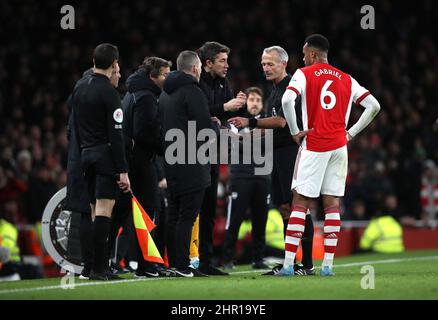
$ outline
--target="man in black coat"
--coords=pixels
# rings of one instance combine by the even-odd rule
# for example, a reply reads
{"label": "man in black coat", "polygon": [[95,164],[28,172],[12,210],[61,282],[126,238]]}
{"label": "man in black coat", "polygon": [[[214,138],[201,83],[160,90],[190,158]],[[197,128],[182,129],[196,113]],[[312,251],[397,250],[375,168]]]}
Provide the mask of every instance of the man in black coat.
{"label": "man in black coat", "polygon": [[[195,269],[190,267],[189,251],[192,228],[201,207],[205,190],[210,184],[210,164],[201,164],[196,156],[201,144],[196,138],[202,129],[211,129],[211,121],[207,101],[199,85],[199,81],[201,73],[201,63],[197,54],[192,51],[182,51],[177,59],[177,71],[171,72],[165,80],[163,90],[159,101],[165,152],[165,169],[169,192],[169,200],[167,232],[167,247],[170,266],[175,268],[176,274],[181,277],[203,276],[204,275]],[[194,139],[190,139],[190,133],[196,135]]]}
{"label": "man in black coat", "polygon": [[[131,180],[131,185],[133,193],[152,220],[154,220],[156,212],[158,212],[160,205],[158,182],[155,165],[155,156],[163,154],[160,133],[161,128],[158,107],[158,100],[166,77],[170,72],[171,62],[158,57],[147,57],[136,71],[126,81],[128,91],[123,99],[124,123],[124,134]],[[125,224],[126,218],[131,217],[131,195],[122,195],[117,202],[115,211],[119,212],[117,222],[113,225],[112,236],[114,241],[119,227]],[[154,264],[145,261],[136,238],[134,242],[136,247],[138,266],[136,273],[136,277],[155,277],[159,275]],[[131,218],[127,226],[135,236]]]}
{"label": "man in black coat", "polygon": [[[222,123],[226,123],[227,119],[233,116],[243,115],[245,111],[242,107],[246,101],[246,95],[240,91],[235,99],[228,80],[226,77],[229,67],[228,62],[228,56],[231,50],[226,46],[216,42],[206,42],[198,51],[203,67],[200,83],[201,88],[207,98],[210,115],[218,118]],[[199,237],[200,271],[206,274],[213,275],[229,275],[212,266],[213,250],[213,239],[216,209],[219,168],[218,164],[211,164],[211,186],[206,190],[200,216]]]}

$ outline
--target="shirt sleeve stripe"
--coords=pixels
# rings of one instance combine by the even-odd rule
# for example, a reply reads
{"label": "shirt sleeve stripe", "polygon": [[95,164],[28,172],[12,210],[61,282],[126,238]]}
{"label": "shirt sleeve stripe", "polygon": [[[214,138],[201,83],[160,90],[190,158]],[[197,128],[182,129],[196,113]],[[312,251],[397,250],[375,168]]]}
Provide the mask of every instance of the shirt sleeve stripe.
{"label": "shirt sleeve stripe", "polygon": [[300,92],[295,88],[291,86],[288,86],[287,89],[289,90],[293,90],[297,95],[298,97],[300,94]]}
{"label": "shirt sleeve stripe", "polygon": [[360,104],[360,102],[364,99],[369,95],[370,95],[370,94],[369,90],[368,92],[366,92],[360,97],[356,100],[356,104]]}

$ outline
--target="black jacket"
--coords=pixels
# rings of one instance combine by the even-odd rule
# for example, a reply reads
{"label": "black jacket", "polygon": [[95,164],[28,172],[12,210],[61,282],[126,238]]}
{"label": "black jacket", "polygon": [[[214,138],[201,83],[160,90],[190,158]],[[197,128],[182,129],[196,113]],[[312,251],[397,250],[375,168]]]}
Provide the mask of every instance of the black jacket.
{"label": "black jacket", "polygon": [[122,103],[125,116],[124,123],[124,128],[125,140],[128,147],[127,154],[129,161],[131,185],[134,193],[144,208],[150,211],[159,209],[160,203],[158,189],[158,181],[155,166],[155,156],[162,153],[162,147],[160,133],[160,120],[158,107],[158,100],[161,90],[149,77],[144,70],[139,69],[127,79],[126,84],[128,91],[125,96]]}
{"label": "black jacket", "polygon": [[77,85],[72,95],[72,103],[74,111],[74,121],[78,130],[78,134],[82,155],[85,151],[83,150],[105,145],[109,146],[109,155],[113,164],[112,172],[107,174],[127,172],[128,168],[125,153],[123,130],[123,113],[121,107],[121,101],[118,93],[111,84],[109,78],[104,75],[94,73],[87,80]]}
{"label": "black jacket", "polygon": [[[282,107],[282,98],[289,84],[291,77],[292,76],[288,75],[276,85],[273,85],[272,89],[269,96],[265,102],[265,105],[267,109],[267,117],[276,116],[280,116],[284,118],[284,115]],[[288,146],[293,148],[298,149],[297,145],[296,145],[291,136],[289,128],[287,124],[284,128],[279,128],[273,129],[273,148],[275,149],[284,147]],[[301,105],[301,97],[299,97],[296,102],[295,107],[297,117],[297,121],[299,128],[302,128]]]}
{"label": "black jacket", "polygon": [[161,90],[147,75],[144,71],[140,69],[134,73],[127,79],[126,84],[128,91],[123,99],[123,107],[125,116],[124,127],[125,134],[134,141],[134,150],[143,154],[145,158],[149,159],[155,154],[162,155],[162,148],[160,136],[160,120],[158,106],[158,100]]}
{"label": "black jacket", "polygon": [[188,164],[188,143],[195,143],[197,149],[204,143],[188,139],[188,121],[196,121],[196,136],[200,130],[207,128],[211,128],[211,123],[207,100],[195,78],[181,71],[172,71],[165,80],[163,91],[159,100],[164,150],[175,143],[175,138],[171,141],[166,141],[165,136],[168,131],[172,129],[179,129],[184,133],[185,141],[184,159],[183,163],[168,164],[169,159],[166,155],[165,160],[165,170],[170,192],[176,196],[188,193],[202,190],[210,185],[210,164],[203,165],[198,162],[197,156],[194,164]]}
{"label": "black jacket", "polygon": [[200,83],[199,83],[202,90],[207,98],[209,110],[212,117],[218,117],[221,121],[223,125],[225,125],[225,121],[232,117],[237,116],[242,116],[245,112],[244,108],[234,112],[224,112],[224,103],[225,103],[234,98],[232,90],[229,82],[227,78],[216,77],[212,77],[210,73],[205,72],[205,70],[202,70]]}

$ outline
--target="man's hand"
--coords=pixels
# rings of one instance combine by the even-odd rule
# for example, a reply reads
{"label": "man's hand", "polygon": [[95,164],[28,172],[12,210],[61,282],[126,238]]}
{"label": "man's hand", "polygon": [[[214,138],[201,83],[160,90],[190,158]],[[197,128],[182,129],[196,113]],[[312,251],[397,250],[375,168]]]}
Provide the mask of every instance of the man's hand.
{"label": "man's hand", "polygon": [[216,117],[211,117],[211,121],[217,123],[220,127],[221,125],[221,121]]}
{"label": "man's hand", "polygon": [[158,184],[158,187],[161,189],[167,189],[167,181],[164,177],[164,179],[160,180]]}
{"label": "man's hand", "polygon": [[229,123],[234,125],[235,127],[241,129],[239,128],[247,127],[249,124],[249,120],[248,118],[240,117],[235,117],[228,120]]}
{"label": "man's hand", "polygon": [[347,140],[348,142],[352,140],[354,138],[350,135],[351,134],[347,132],[347,136],[346,134]]}
{"label": "man's hand", "polygon": [[128,173],[120,173],[120,177],[118,181],[117,182],[118,185],[123,191],[125,193],[131,192],[130,179],[129,181]]}
{"label": "man's hand", "polygon": [[247,97],[246,94],[240,91],[237,95],[236,98],[233,99],[224,104],[224,111],[235,111],[241,108],[246,102]]}
{"label": "man's hand", "polygon": [[301,131],[297,134],[292,136],[293,139],[298,146],[301,146],[302,139],[310,132],[314,130],[313,128],[307,130]]}
{"label": "man's hand", "polygon": [[244,92],[240,91],[239,92],[236,97],[238,99],[245,100],[244,104],[245,102],[246,104],[247,96]]}

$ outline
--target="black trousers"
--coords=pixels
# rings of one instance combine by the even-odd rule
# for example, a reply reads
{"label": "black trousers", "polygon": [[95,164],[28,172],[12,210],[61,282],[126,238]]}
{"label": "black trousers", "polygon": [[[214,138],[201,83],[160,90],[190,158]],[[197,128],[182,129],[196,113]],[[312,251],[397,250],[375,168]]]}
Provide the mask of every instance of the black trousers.
{"label": "black trousers", "polygon": [[[132,191],[152,221],[156,221],[156,215],[160,206],[158,184],[155,168],[153,162],[149,159],[144,158],[141,153],[135,153],[130,160],[130,166],[131,170],[129,174],[130,178]],[[144,261],[142,252],[137,238],[132,216],[131,194],[127,193],[122,193],[118,199],[113,210],[113,215],[110,236],[110,252],[114,247],[115,241],[119,227],[124,227],[127,229],[128,241],[132,244],[133,250],[137,255],[138,269],[141,273],[151,262]],[[154,238],[155,230],[151,234]]]}
{"label": "black trousers", "polygon": [[205,267],[211,266],[213,255],[213,243],[215,219],[216,213],[217,199],[218,177],[219,173],[218,172],[219,168],[218,165],[211,164],[211,184],[205,191],[204,199],[202,204],[200,216],[199,229],[199,246],[200,264]]}
{"label": "black trousers", "polygon": [[135,260],[136,258],[136,245],[137,239],[132,219],[132,214],[131,195],[128,193],[122,193],[117,200],[113,209],[109,239],[109,257],[113,257],[115,253],[115,247],[116,241],[119,230],[122,226],[123,230],[124,240],[126,240],[127,244],[126,246],[120,246],[120,242],[117,248],[117,254],[116,261],[118,261],[122,258],[129,258]]}
{"label": "black trousers", "polygon": [[168,211],[167,232],[166,237],[167,241],[168,258],[170,267],[175,267],[178,269],[186,269],[190,264],[190,243],[193,225],[200,210],[204,196],[204,189],[190,193],[176,196],[171,193],[168,200]]}
{"label": "black trousers", "polygon": [[242,222],[245,218],[248,207],[251,215],[252,227],[253,255],[253,262],[257,262],[262,260],[264,256],[265,240],[265,232],[267,220],[268,206],[270,195],[270,187],[269,180],[263,179],[239,179],[231,180],[231,194],[229,198],[226,229],[224,244],[223,258],[224,262],[231,262],[235,257],[235,247],[238,237],[239,230]]}

